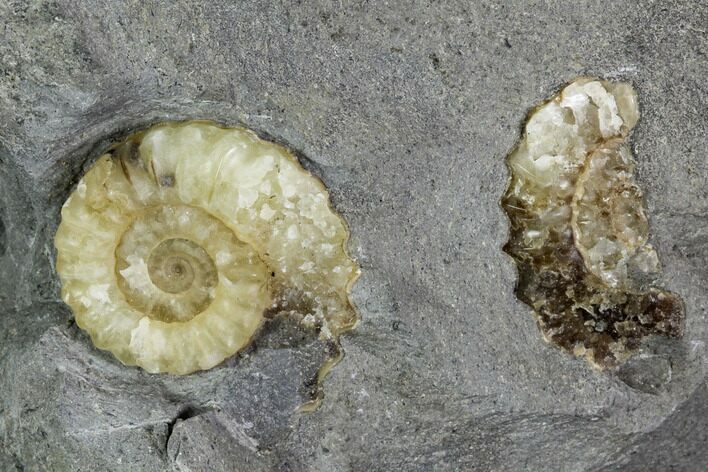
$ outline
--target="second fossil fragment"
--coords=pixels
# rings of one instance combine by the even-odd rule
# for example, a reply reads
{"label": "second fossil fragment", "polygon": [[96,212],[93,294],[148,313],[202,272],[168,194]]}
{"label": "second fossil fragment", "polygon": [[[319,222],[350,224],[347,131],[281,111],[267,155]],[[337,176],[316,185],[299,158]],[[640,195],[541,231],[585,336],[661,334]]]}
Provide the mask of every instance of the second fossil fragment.
{"label": "second fossil fragment", "polygon": [[558,94],[532,112],[526,124],[522,138],[507,160],[512,178],[501,203],[511,220],[510,238],[504,249],[516,260],[519,272],[516,296],[534,309],[540,329],[547,340],[575,354],[584,356],[593,364],[602,368],[615,365],[627,359],[645,337],[656,334],[674,337],[681,335],[684,314],[681,302],[675,294],[650,286],[660,269],[657,254],[648,241],[648,224],[643,205],[642,193],[633,178],[634,160],[625,139],[640,117],[636,92],[628,84],[581,78],[568,85]]}

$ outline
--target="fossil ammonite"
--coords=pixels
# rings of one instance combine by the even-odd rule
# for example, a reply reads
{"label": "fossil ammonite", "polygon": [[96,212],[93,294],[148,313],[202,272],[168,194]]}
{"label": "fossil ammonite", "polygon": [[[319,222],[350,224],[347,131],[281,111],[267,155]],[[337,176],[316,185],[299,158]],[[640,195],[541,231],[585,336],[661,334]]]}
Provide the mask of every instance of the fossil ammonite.
{"label": "fossil ammonite", "polygon": [[533,308],[540,328],[546,340],[586,359],[599,368],[612,367],[627,359],[639,346],[642,340],[650,335],[681,336],[683,327],[683,304],[676,294],[651,286],[659,272],[659,259],[649,240],[649,226],[643,206],[642,192],[633,176],[635,163],[626,139],[639,117],[638,97],[630,84],[581,77],[530,113],[520,141],[507,158],[511,181],[501,203],[510,219],[510,238],[504,249],[517,263],[520,277],[515,291],[518,298]]}
{"label": "fossil ammonite", "polygon": [[139,366],[150,372],[185,374],[213,367],[248,344],[269,310],[292,311],[321,327],[322,335],[334,338],[354,325],[358,317],[349,299],[349,291],[360,270],[345,251],[349,233],[342,218],[333,211],[324,185],[300,166],[298,160],[283,146],[263,140],[251,131],[203,121],[159,124],[131,135],[110,149],[88,170],[62,208],[62,218],[55,239],[63,299],[72,309],[78,326],[88,332],[97,347],[112,352],[122,363]]}

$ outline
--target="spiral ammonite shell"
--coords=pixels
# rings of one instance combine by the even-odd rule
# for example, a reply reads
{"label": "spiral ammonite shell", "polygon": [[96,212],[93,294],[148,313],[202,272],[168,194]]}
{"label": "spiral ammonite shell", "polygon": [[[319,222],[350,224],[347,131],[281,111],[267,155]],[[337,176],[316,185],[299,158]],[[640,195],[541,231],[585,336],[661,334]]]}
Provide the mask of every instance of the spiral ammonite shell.
{"label": "spiral ammonite shell", "polygon": [[124,364],[137,365],[150,372],[185,374],[213,367],[245,347],[261,325],[268,310],[297,312],[321,325],[323,335],[335,338],[356,323],[358,317],[349,300],[349,290],[359,272],[357,264],[345,254],[348,231],[344,222],[331,208],[325,186],[301,167],[296,158],[285,148],[262,139],[244,128],[229,128],[205,121],[160,124],[131,135],[107,152],[88,170],[62,208],[62,218],[55,239],[63,300],[72,308],[77,324],[89,334],[97,347],[110,351]]}

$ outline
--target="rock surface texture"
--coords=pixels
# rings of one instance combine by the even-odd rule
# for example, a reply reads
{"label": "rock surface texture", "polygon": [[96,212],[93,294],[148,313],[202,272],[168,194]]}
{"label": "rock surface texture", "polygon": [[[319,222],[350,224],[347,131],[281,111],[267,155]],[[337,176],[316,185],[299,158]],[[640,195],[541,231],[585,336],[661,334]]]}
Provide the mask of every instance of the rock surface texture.
{"label": "rock surface texture", "polygon": [[[708,10],[704,2],[418,2],[207,2],[22,0],[0,2],[0,413],[0,470],[149,471],[289,470],[294,471],[497,470],[698,470],[707,462],[708,222],[708,91],[705,86]],[[351,294],[362,321],[340,338],[345,358],[325,377],[323,405],[311,414],[296,411],[317,392],[318,368],[339,350],[311,328],[281,315],[265,322],[249,347],[214,368],[184,376],[151,373],[121,364],[110,354],[95,348],[61,300],[53,242],[62,206],[82,176],[115,141],[156,122],[197,118],[243,126],[296,151],[303,166],[326,184],[334,208],[350,226],[349,251],[363,271]],[[543,341],[528,306],[516,299],[517,264],[501,250],[509,238],[509,221],[499,202],[510,179],[505,160],[521,136],[525,113],[580,75],[631,84],[639,98],[641,117],[626,141],[635,157],[634,181],[643,191],[650,243],[663,269],[656,284],[684,300],[683,338],[648,337],[625,364],[599,371]]]}

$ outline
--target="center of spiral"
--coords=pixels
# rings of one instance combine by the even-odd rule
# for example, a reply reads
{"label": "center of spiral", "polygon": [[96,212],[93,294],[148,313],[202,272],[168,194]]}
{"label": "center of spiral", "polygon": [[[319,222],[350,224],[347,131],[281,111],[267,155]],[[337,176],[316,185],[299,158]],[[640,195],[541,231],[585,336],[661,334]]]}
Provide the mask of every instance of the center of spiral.
{"label": "center of spiral", "polygon": [[216,254],[229,253],[234,234],[219,221],[201,209],[182,205],[167,205],[149,209],[137,217],[130,227],[124,233],[116,250],[116,272],[118,285],[125,296],[126,301],[138,311],[156,320],[165,322],[188,321],[208,308],[214,299],[219,281],[219,273],[215,260]]}
{"label": "center of spiral", "polygon": [[195,278],[195,269],[208,272],[215,271],[211,259],[204,249],[191,241],[185,239],[176,238],[163,241],[151,253],[147,263],[149,276],[152,282],[161,290],[168,293],[177,294],[187,291],[193,285]]}

